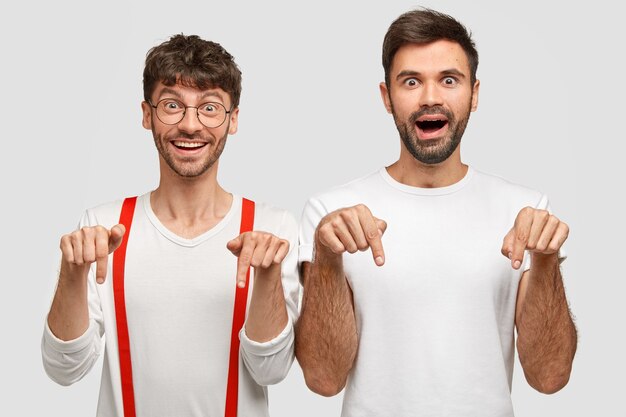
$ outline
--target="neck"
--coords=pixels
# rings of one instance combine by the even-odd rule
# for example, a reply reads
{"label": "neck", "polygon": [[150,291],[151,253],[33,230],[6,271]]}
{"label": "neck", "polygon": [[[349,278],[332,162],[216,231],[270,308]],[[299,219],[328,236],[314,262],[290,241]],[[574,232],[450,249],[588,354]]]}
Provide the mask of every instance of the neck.
{"label": "neck", "polygon": [[200,176],[191,178],[183,177],[175,173],[161,160],[161,176],[158,188],[151,193],[150,202],[153,211],[157,217],[168,229],[182,237],[192,238],[207,231],[219,222],[228,212],[232,204],[232,195],[224,190],[217,182],[217,162],[206,172]]}
{"label": "neck", "polygon": [[443,162],[436,164],[426,164],[417,160],[402,146],[400,158],[395,163],[388,167],[387,171],[392,178],[403,184],[415,187],[424,188],[436,188],[448,186],[458,182],[467,174],[468,166],[462,163],[460,157],[460,144],[452,155]]}

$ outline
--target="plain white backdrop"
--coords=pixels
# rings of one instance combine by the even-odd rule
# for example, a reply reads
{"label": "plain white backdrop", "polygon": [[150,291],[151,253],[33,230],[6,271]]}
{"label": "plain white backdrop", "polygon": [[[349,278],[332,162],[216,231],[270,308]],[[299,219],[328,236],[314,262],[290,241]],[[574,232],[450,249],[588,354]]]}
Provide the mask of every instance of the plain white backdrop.
{"label": "plain white backdrop", "polygon": [[[220,179],[225,189],[292,210],[298,219],[308,196],[392,163],[400,152],[397,131],[379,98],[378,84],[383,78],[381,47],[385,30],[398,15],[421,4],[409,1],[396,0],[373,3],[328,1],[307,2],[153,2],[14,2],[0,6],[0,39],[2,96],[0,107],[2,161],[0,165],[3,289],[0,293],[2,416],[94,416],[102,361],[83,380],[71,387],[60,387],[46,377],[40,361],[40,337],[56,279],[59,237],[73,229],[85,208],[110,200],[155,189],[158,179],[157,156],[150,133],[141,127],[142,71],[146,51],[175,33],[195,34],[219,42],[234,55],[244,75],[239,132],[230,138],[220,164]],[[517,417],[568,416],[626,416],[623,398],[626,374],[623,297],[626,287],[622,265],[625,227],[623,190],[625,94],[623,41],[626,36],[617,3],[600,0],[581,5],[532,0],[518,3],[458,0],[421,3],[455,16],[472,30],[480,55],[478,78],[482,81],[478,111],[473,114],[461,144],[464,162],[548,193],[554,210],[571,228],[565,274],[567,291],[579,331],[579,347],[570,384],[556,395],[544,396],[528,387],[516,362],[513,397]],[[307,391],[297,362],[284,382],[269,389],[271,416],[339,416],[342,395],[327,399]]]}

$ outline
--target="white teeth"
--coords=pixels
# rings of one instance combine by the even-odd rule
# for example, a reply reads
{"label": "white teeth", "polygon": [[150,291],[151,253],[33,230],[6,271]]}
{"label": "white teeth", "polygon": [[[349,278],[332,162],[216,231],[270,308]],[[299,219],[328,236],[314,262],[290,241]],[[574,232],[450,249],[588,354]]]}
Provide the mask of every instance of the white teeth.
{"label": "white teeth", "polygon": [[205,145],[204,143],[196,143],[188,142],[177,141],[173,142],[175,146],[185,148],[197,148],[201,147]]}

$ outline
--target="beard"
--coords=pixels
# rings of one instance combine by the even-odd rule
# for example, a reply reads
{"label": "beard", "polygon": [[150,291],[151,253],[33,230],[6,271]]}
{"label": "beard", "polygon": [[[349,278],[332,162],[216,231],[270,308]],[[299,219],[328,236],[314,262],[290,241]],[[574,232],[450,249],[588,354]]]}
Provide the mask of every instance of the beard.
{"label": "beard", "polygon": [[[442,162],[449,158],[454,152],[458,146],[463,135],[469,119],[471,111],[471,104],[458,121],[452,112],[441,106],[436,106],[424,108],[411,114],[406,122],[399,120],[392,103],[391,108],[395,123],[402,141],[407,149],[415,159],[425,164],[437,164]],[[417,136],[415,127],[418,119],[424,115],[430,114],[441,114],[445,115],[448,121],[448,131],[446,135],[441,137],[425,140],[420,140]]]}
{"label": "beard", "polygon": [[[156,147],[160,155],[170,168],[177,174],[182,177],[189,178],[197,177],[203,174],[211,168],[219,158],[223,152],[228,134],[228,128],[223,137],[217,140],[216,142],[206,135],[199,134],[191,135],[181,132],[174,133],[166,136],[160,135],[156,133],[153,124],[153,136]],[[166,145],[173,139],[199,139],[208,143],[204,146],[210,146],[214,143],[217,143],[216,147],[203,161],[193,161],[197,158],[177,158],[171,153]]]}

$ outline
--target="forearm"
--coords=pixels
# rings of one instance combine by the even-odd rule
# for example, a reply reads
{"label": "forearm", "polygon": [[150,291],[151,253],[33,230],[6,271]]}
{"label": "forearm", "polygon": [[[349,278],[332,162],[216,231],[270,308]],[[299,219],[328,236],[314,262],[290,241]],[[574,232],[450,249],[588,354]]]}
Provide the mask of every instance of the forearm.
{"label": "forearm", "polygon": [[294,338],[293,329],[288,317],[279,270],[277,279],[271,280],[266,277],[260,277],[257,272],[244,332],[241,336],[242,356],[244,362],[254,380],[260,385],[266,386],[282,381],[288,373],[294,358],[293,345]]}
{"label": "forearm", "polygon": [[345,385],[348,374],[353,364],[357,348],[357,332],[351,292],[344,275],[341,255],[317,257],[314,264],[303,264],[304,292],[302,310],[296,328],[296,356],[303,370],[306,382],[310,389],[322,395],[331,396],[341,391]]}
{"label": "forearm", "polygon": [[64,261],[62,261],[57,287],[48,317],[48,325],[53,334],[58,338],[65,341],[76,339],[82,335],[89,328],[89,316],[87,291],[88,291],[87,277],[89,266],[81,266],[71,265]]}
{"label": "forearm", "polygon": [[560,272],[559,262],[556,254],[550,255],[533,254],[527,285],[518,303],[522,303],[516,318],[518,333],[517,345],[520,361],[529,384],[539,391],[545,393],[552,393],[561,389],[568,382],[577,343],[576,330],[571,317]]}
{"label": "forearm", "polygon": [[265,342],[277,337],[288,323],[288,318],[281,278],[281,267],[279,263],[269,268],[265,269],[255,268],[255,276],[252,294],[245,327],[245,331],[248,338],[257,342]]}

